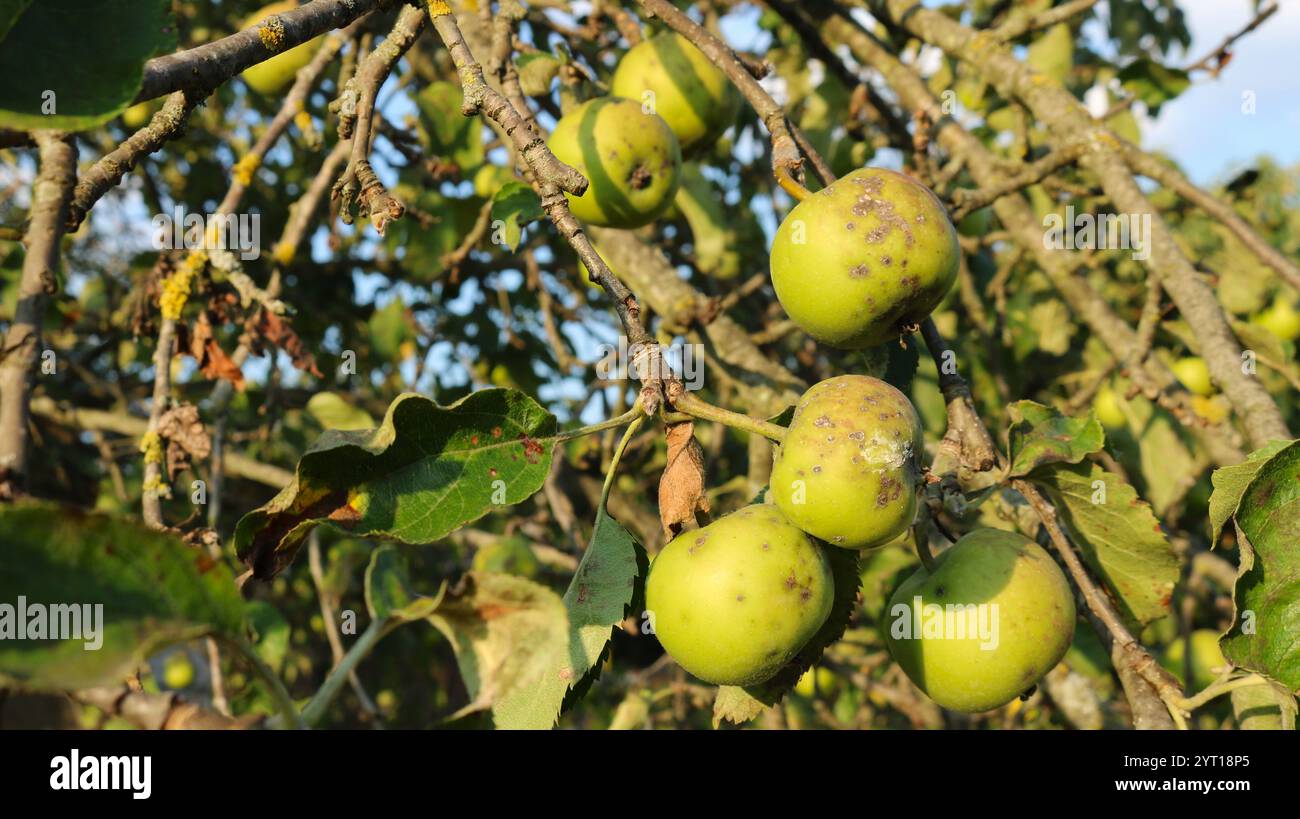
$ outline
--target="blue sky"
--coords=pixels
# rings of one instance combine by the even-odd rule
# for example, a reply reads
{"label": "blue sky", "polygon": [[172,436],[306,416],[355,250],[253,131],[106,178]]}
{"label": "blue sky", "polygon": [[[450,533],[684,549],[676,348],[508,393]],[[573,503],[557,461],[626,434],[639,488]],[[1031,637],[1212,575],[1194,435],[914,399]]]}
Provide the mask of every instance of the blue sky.
{"label": "blue sky", "polygon": [[[1232,171],[1250,164],[1259,154],[1268,154],[1285,165],[1300,163],[1300,27],[1300,0],[1280,0],[1280,11],[1241,41],[1230,64],[1216,81],[1201,73],[1196,84],[1163,110],[1155,121],[1144,121],[1144,147],[1163,150],[1175,157],[1199,184],[1230,176]],[[1181,0],[1194,38],[1188,54],[1178,64],[1195,61],[1252,18],[1252,3],[1248,0]],[[1255,94],[1256,114],[1242,114],[1242,96],[1246,91]]]}

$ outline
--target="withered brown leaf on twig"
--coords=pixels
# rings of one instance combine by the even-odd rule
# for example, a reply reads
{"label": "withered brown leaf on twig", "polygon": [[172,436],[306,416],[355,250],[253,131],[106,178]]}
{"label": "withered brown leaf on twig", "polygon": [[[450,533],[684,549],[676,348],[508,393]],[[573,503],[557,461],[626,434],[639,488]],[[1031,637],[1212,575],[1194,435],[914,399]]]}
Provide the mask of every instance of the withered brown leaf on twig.
{"label": "withered brown leaf on twig", "polygon": [[697,524],[696,514],[708,515],[711,507],[705,494],[705,472],[702,448],[694,436],[694,422],[686,421],[669,425],[666,432],[667,460],[659,485],[659,508],[661,522],[666,540],[673,538],[685,528],[694,528]]}

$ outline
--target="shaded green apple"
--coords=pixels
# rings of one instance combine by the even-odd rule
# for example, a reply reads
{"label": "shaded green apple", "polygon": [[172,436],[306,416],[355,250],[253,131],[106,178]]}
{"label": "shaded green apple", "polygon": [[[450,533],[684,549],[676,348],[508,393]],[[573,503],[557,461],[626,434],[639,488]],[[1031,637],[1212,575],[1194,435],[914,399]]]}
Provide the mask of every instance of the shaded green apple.
{"label": "shaded green apple", "polygon": [[655,556],[646,583],[646,610],[651,614],[655,633],[666,651],[688,672],[712,684],[751,685],[766,681],[794,657],[827,619],[835,593],[830,564],[819,546],[770,505],[750,505],[699,529],[681,533]]}
{"label": "shaded green apple", "polygon": [[548,145],[560,160],[580,171],[589,181],[589,187],[580,198],[566,193],[572,211],[579,219],[595,225],[628,229],[642,226],[654,220],[670,205],[679,185],[681,158],[677,141],[668,125],[657,115],[644,113],[639,103],[612,97],[601,97],[581,104],[562,117],[549,138]]}
{"label": "shaded green apple", "polygon": [[796,205],[778,228],[771,251],[771,276],[778,298],[791,319],[818,341],[845,349],[859,349],[896,339],[903,327],[923,320],[937,306],[956,279],[960,252],[957,234],[938,199],[925,186],[898,172],[870,168],[854,171]]}
{"label": "shaded green apple", "polygon": [[1283,341],[1293,341],[1300,337],[1300,311],[1297,311],[1293,303],[1282,295],[1278,294],[1268,308],[1261,312],[1251,319],[1251,323],[1264,328]]}
{"label": "shaded green apple", "polygon": [[[290,85],[298,72],[310,62],[325,37],[322,35],[247,68],[241,75],[246,83],[256,92],[265,96],[275,96]],[[250,28],[272,16],[287,13],[299,7],[297,0],[282,0],[268,5],[246,18],[241,25],[243,29]]]}
{"label": "shaded green apple", "polygon": [[689,41],[675,32],[666,32],[645,40],[628,51],[620,61],[611,81],[611,93],[644,105],[662,117],[676,135],[684,153],[709,147],[736,118],[741,100],[739,92],[719,69]]}
{"label": "shaded green apple", "polygon": [[1184,357],[1175,361],[1171,368],[1178,380],[1193,394],[1201,396],[1208,396],[1214,394],[1215,390],[1208,368],[1204,360],[1199,357]]}
{"label": "shaded green apple", "polygon": [[905,531],[914,521],[919,471],[915,456],[921,446],[921,421],[906,396],[886,382],[864,375],[846,375],[825,380],[811,387],[799,400],[785,438],[775,458],[769,486],[774,502],[794,525],[835,546],[859,549],[885,544]]}
{"label": "shaded green apple", "polygon": [[183,689],[192,684],[195,678],[195,670],[193,665],[186,653],[178,650],[167,657],[163,666],[162,682],[168,689]]}
{"label": "shaded green apple", "polygon": [[472,566],[475,571],[507,573],[534,579],[540,572],[542,565],[525,538],[517,536],[510,536],[479,548],[474,555]]}
{"label": "shaded green apple", "polygon": [[155,113],[160,110],[165,100],[161,98],[159,99],[146,101],[134,104],[125,110],[122,115],[123,124],[129,129],[138,130],[148,124]]}
{"label": "shaded green apple", "polygon": [[1040,546],[1017,533],[982,528],[968,534],[934,559],[933,572],[922,568],[904,582],[889,600],[885,636],[889,651],[911,680],[939,705],[957,712],[979,712],[1001,707],[1030,689],[1061,660],[1071,645],[1075,624],[1075,608],[1070,586],[1058,566]]}
{"label": "shaded green apple", "polygon": [[1218,677],[1221,669],[1229,665],[1221,650],[1219,643],[1220,635],[1215,631],[1208,629],[1197,629],[1190,634],[1191,652],[1191,679],[1190,686],[1185,678],[1185,665],[1187,641],[1180,637],[1171,642],[1161,656],[1161,664],[1181,682],[1188,687],[1188,694],[1197,693],[1212,684]]}
{"label": "shaded green apple", "polygon": [[1121,399],[1114,389],[1108,385],[1100,388],[1094,399],[1094,406],[1099,421],[1108,429],[1121,429],[1127,426],[1127,417]]}

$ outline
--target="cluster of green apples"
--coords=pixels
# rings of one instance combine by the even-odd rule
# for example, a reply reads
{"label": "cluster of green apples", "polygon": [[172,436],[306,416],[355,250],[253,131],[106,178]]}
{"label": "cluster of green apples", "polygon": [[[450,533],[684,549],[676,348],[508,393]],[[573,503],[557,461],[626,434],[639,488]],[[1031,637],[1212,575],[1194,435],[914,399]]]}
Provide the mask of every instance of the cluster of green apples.
{"label": "cluster of green apples", "polygon": [[569,205],[575,216],[593,225],[626,229],[638,228],[653,221],[670,209],[682,180],[682,159],[709,147],[735,118],[740,104],[739,94],[719,69],[684,37],[669,31],[644,40],[628,51],[619,62],[610,84],[611,95],[588,100],[563,114],[547,143],[557,158],[581,172],[590,182],[582,197],[569,195]]}
{"label": "cluster of green apples", "polygon": [[[768,503],[752,505],[672,539],[654,559],[647,582],[646,601],[656,635],[667,652],[690,673],[710,683],[749,686],[767,681],[792,660],[827,621],[836,591],[826,549],[878,549],[905,534],[914,521],[921,476],[917,459],[921,445],[921,424],[910,401],[891,385],[865,375],[843,375],[818,383],[802,396],[773,466]],[[942,706],[967,713],[1000,707],[1033,687],[1066,653],[1073,637],[1075,611],[1071,590],[1062,572],[1041,547],[1017,533],[983,528],[969,533],[904,582],[889,601],[886,641],[892,655],[916,685]],[[991,614],[992,634],[964,628],[966,618],[981,607]]]}

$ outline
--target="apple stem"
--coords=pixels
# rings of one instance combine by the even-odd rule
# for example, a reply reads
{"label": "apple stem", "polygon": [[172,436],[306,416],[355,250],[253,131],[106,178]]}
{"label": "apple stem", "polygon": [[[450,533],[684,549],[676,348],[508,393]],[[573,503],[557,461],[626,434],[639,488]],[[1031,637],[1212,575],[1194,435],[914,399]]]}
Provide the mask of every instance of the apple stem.
{"label": "apple stem", "polygon": [[682,390],[672,396],[672,402],[675,409],[690,416],[719,423],[763,436],[779,443],[784,440],[787,432],[785,428],[773,423],[731,411],[708,403],[689,392]]}

